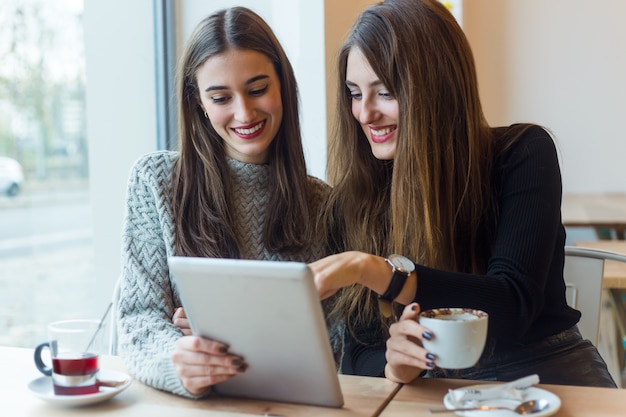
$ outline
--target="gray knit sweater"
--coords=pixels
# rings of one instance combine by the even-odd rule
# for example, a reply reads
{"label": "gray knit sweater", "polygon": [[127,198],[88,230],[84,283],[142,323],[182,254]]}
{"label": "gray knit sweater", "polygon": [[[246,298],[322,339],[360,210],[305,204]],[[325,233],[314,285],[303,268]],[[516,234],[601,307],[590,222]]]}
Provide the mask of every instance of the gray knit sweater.
{"label": "gray knit sweater", "polygon": [[[174,231],[171,207],[168,201],[171,188],[171,168],[179,153],[168,151],[160,151],[145,155],[135,163],[129,179],[126,199],[127,205],[122,240],[122,274],[120,278],[120,299],[117,306],[118,351],[130,373],[139,380],[155,388],[194,398],[182,385],[170,358],[177,341],[183,334],[171,321],[174,310],[181,305],[178,292],[170,279],[167,258],[174,254]],[[300,256],[286,257],[268,251],[262,243],[262,231],[267,207],[269,166],[243,163],[232,159],[228,161],[234,180],[233,218],[238,226],[236,230],[238,241],[243,243],[242,257],[247,259],[313,261],[327,255],[320,242],[313,242]],[[315,199],[309,203],[315,213],[327,196],[330,188],[320,180],[310,176],[310,183],[315,191]],[[212,298],[207,293],[207,303]]]}

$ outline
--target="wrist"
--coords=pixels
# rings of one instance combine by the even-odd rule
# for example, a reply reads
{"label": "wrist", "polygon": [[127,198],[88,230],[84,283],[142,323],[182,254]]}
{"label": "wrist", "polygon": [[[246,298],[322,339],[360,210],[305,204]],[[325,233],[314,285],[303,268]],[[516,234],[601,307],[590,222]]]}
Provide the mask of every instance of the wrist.
{"label": "wrist", "polygon": [[379,293],[385,290],[387,284],[382,282],[380,278],[382,274],[388,273],[389,267],[385,260],[383,257],[367,253],[360,252],[354,258],[356,264],[359,269],[359,274],[358,272],[359,279],[357,283],[368,288],[377,293]]}
{"label": "wrist", "polygon": [[387,363],[384,370],[385,376],[388,379],[393,382],[403,384],[407,384],[418,378],[424,375],[426,371],[419,368],[407,366],[401,366],[402,370],[397,369]]}
{"label": "wrist", "polygon": [[408,280],[415,269],[415,266],[412,261],[405,257],[397,254],[391,254],[385,261],[391,269],[391,276],[388,282],[387,288],[383,292],[378,294],[379,306],[381,312],[384,317],[391,317],[393,311],[392,304],[401,294]]}

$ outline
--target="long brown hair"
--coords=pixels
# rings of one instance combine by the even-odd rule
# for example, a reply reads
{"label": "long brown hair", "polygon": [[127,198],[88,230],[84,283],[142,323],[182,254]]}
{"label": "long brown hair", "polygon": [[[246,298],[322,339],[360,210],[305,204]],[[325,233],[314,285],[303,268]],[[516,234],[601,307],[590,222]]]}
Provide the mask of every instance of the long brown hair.
{"label": "long brown hair", "polygon": [[[268,207],[264,232],[264,244],[271,251],[289,254],[299,252],[311,238],[313,232],[307,202],[307,176],[300,129],[297,86],[293,69],[283,49],[271,29],[261,17],[247,8],[234,7],[214,13],[199,23],[187,42],[177,69],[178,129],[178,143],[180,154],[173,168],[173,184],[172,207],[175,223],[176,254],[181,255],[215,257],[241,257],[230,212],[229,171],[222,139],[205,117],[199,103],[199,93],[196,78],[197,69],[208,59],[232,49],[251,50],[267,56],[274,66],[280,82],[283,111],[282,123],[269,149],[270,180]],[[237,70],[224,67],[224,71]]]}
{"label": "long brown hair", "polygon": [[[461,29],[449,11],[436,0],[389,0],[366,9],[354,24],[340,52],[338,60],[337,119],[328,154],[328,180],[334,187],[326,214],[337,250],[358,250],[382,256],[400,253],[423,265],[448,271],[484,272],[497,217],[497,211],[492,183],[494,136],[484,117],[479,97],[475,65],[470,47]],[[376,160],[360,126],[351,113],[351,97],[345,85],[348,54],[355,47],[361,51],[378,77],[398,102],[399,116],[395,156],[392,161]],[[366,320],[379,316],[372,292],[359,285],[343,290],[334,312]]]}

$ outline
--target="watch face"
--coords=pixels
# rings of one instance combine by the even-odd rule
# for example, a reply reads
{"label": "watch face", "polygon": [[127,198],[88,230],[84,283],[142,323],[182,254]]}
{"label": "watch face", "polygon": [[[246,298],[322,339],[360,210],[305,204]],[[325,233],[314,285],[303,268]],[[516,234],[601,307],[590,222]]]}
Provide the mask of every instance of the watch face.
{"label": "watch face", "polygon": [[410,273],[416,268],[413,262],[407,258],[400,255],[394,254],[389,256],[389,261],[392,262],[395,267],[400,270],[405,272]]}

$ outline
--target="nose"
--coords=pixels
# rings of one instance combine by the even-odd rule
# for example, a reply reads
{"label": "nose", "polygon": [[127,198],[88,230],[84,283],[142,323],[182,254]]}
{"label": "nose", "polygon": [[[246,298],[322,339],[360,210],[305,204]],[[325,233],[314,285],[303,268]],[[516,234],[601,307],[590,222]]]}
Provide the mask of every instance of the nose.
{"label": "nose", "polygon": [[236,100],[234,116],[237,121],[244,123],[252,122],[256,116],[256,112],[252,103],[247,99],[243,97]]}
{"label": "nose", "polygon": [[363,96],[362,100],[357,102],[353,102],[353,106],[354,105],[358,106],[355,116],[361,124],[368,124],[373,122],[378,116],[378,110],[375,104],[370,99]]}

